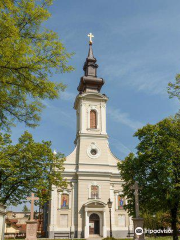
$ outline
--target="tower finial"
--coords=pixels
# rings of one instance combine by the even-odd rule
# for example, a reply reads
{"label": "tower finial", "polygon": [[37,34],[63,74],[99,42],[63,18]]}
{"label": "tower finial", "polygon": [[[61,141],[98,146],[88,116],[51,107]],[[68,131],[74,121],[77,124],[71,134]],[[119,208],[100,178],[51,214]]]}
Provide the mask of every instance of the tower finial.
{"label": "tower finial", "polygon": [[94,37],[92,33],[89,33],[88,36],[90,39],[89,44],[89,48],[88,57],[87,57],[83,67],[84,72],[84,76],[82,77],[81,78],[78,88],[78,90],[80,93],[85,92],[100,92],[102,85],[103,87],[104,81],[102,78],[98,78],[97,75],[97,70],[98,66],[96,63],[97,60],[96,59],[93,55],[92,44],[92,38]]}
{"label": "tower finial", "polygon": [[87,36],[90,38],[89,43],[91,46],[93,42],[92,43],[92,38],[95,36],[91,33],[90,32]]}

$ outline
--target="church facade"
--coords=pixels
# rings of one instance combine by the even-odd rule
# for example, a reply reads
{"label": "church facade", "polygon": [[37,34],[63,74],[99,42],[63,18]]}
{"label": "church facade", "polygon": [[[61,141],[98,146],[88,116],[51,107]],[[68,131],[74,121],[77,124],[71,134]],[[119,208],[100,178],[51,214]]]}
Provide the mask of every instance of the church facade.
{"label": "church facade", "polygon": [[84,75],[80,80],[78,88],[79,92],[75,100],[74,107],[76,111],[77,121],[77,130],[75,142],[75,149],[66,159],[64,165],[65,169],[62,176],[68,180],[68,188],[62,192],[53,186],[49,212],[49,221],[48,232],[49,238],[54,238],[58,233],[63,235],[70,232],[72,237],[79,238],[88,238],[95,235],[99,235],[105,237],[110,235],[110,215],[107,203],[109,198],[112,202],[111,216],[112,220],[112,233],[113,237],[127,237],[128,230],[132,228],[133,222],[124,209],[126,199],[122,198],[122,181],[119,172],[117,168],[117,164],[120,160],[113,155],[109,147],[108,136],[106,130],[106,104],[109,98],[100,92],[101,88],[104,83],[103,79],[97,77],[97,67],[96,60],[93,55],[92,46],[92,42],[90,42],[88,56],[83,67]]}

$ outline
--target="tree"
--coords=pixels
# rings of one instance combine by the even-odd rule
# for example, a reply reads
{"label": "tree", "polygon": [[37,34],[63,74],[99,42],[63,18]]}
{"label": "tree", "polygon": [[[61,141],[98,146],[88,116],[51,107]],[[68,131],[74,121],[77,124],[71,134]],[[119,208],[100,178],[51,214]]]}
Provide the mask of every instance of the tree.
{"label": "tree", "polygon": [[130,186],[137,180],[142,188],[139,194],[141,214],[147,211],[152,214],[161,211],[165,213],[169,213],[171,216],[171,224],[173,231],[173,239],[178,240],[177,232],[178,234],[177,227],[179,210],[180,196],[180,121],[176,118],[167,118],[154,125],[147,124],[146,126],[139,130],[134,134],[140,141],[137,147],[137,151],[136,155],[131,153],[120,163],[118,165],[122,179],[125,181],[123,187],[124,191],[124,195],[126,195],[129,200],[126,206],[131,215],[134,215],[134,196]]}
{"label": "tree", "polygon": [[22,210],[24,212],[29,212],[30,211],[26,205],[25,204]]}
{"label": "tree", "polygon": [[0,200],[1,204],[10,204],[14,205],[21,204],[30,194],[32,192],[36,193],[40,198],[42,203],[47,201],[50,197],[51,186],[54,185],[61,189],[65,188],[67,186],[66,181],[62,179],[63,163],[65,159],[63,155],[59,153],[53,154],[51,148],[51,142],[43,141],[40,143],[34,141],[31,134],[26,131],[19,139],[18,143],[12,146],[10,136],[9,134],[0,135]]}
{"label": "tree", "polygon": [[175,79],[175,83],[170,82],[168,85],[168,92],[171,98],[173,97],[177,97],[180,101],[180,74],[177,74]]}
{"label": "tree", "polygon": [[143,213],[142,216],[144,220],[144,227],[148,229],[165,229],[163,228],[167,229],[170,225],[171,224],[170,219],[170,214],[166,213],[160,211],[155,213],[156,214],[151,214],[147,211]]}
{"label": "tree", "polygon": [[40,119],[40,113],[43,107],[42,100],[47,99],[56,99],[59,95],[59,91],[64,90],[66,86],[62,83],[52,82],[50,78],[55,71],[63,73],[72,71],[74,67],[66,65],[72,55],[67,52],[64,46],[59,39],[56,33],[43,27],[44,22],[50,17],[50,13],[48,11],[48,7],[52,4],[52,0],[43,0],[39,1],[35,0],[0,0],[0,7],[1,11],[0,18],[0,128],[7,130],[18,121],[23,122],[28,126],[33,127],[37,126]]}

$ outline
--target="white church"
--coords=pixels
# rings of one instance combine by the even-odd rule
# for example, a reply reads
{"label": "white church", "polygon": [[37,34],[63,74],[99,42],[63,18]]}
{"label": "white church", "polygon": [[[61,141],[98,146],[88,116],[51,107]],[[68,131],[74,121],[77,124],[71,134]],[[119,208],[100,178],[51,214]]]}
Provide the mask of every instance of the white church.
{"label": "white church", "polygon": [[55,187],[53,188],[49,210],[48,236],[52,239],[58,237],[71,233],[71,237],[76,238],[90,238],[98,235],[102,237],[110,236],[110,215],[107,202],[109,198],[112,203],[111,216],[112,234],[114,238],[127,237],[128,231],[134,227],[131,219],[128,214],[124,209],[125,199],[121,197],[122,193],[122,181],[120,178],[120,174],[117,168],[117,164],[120,160],[114,156],[109,147],[108,136],[106,129],[106,104],[109,98],[100,92],[105,80],[101,78],[97,77],[97,68],[96,59],[93,55],[91,38],[90,40],[88,56],[83,67],[84,75],[80,80],[78,88],[78,94],[74,103],[74,109],[76,110],[77,122],[77,129],[75,141],[75,149],[66,159],[64,165],[65,169],[63,175],[67,180],[69,184],[67,189],[61,192]]}

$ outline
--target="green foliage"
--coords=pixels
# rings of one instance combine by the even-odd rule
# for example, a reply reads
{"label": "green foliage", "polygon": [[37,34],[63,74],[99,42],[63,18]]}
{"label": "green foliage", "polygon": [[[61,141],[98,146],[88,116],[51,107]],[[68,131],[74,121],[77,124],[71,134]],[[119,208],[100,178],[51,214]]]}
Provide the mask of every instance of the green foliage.
{"label": "green foliage", "polygon": [[16,205],[22,203],[32,192],[36,193],[38,197],[40,197],[42,203],[48,200],[50,196],[50,189],[52,185],[54,185],[61,189],[67,187],[66,181],[62,179],[63,163],[65,159],[63,155],[59,153],[54,155],[51,149],[51,142],[43,141],[40,143],[34,141],[31,134],[26,131],[19,139],[18,144],[12,145],[11,142],[10,135],[6,134],[0,134],[0,198],[0,202],[4,204],[12,204]]}
{"label": "green foliage", "polygon": [[22,210],[24,212],[29,212],[30,211],[26,205],[25,204]]}
{"label": "green foliage", "polygon": [[[146,236],[146,239],[153,240],[172,240],[174,239],[170,236],[161,237],[157,236],[155,237],[149,237],[147,238]],[[179,239],[180,239],[180,238],[179,237]]]}
{"label": "green foliage", "polygon": [[176,228],[178,219],[177,218],[180,199],[180,121],[176,118],[167,118],[154,125],[149,124],[136,132],[134,136],[138,137],[139,141],[140,141],[137,147],[137,154],[130,153],[118,166],[122,178],[125,182],[123,187],[124,189],[124,195],[126,195],[129,200],[125,207],[134,217],[134,195],[130,187],[136,180],[142,188],[139,195],[141,213],[147,212],[153,214],[160,211],[171,214],[171,223],[173,230],[173,234],[177,234]]}
{"label": "green foliage", "polygon": [[4,129],[9,129],[11,125],[17,121],[24,122],[27,126],[36,127],[40,118],[40,113],[43,107],[42,100],[45,99],[54,99],[58,97],[60,90],[64,90],[66,86],[62,83],[53,82],[49,79],[55,71],[63,73],[72,71],[73,67],[67,65],[68,61],[72,55],[67,52],[64,46],[59,39],[56,33],[43,27],[44,22],[48,20],[50,14],[48,11],[48,7],[52,4],[52,0],[43,0],[39,1],[35,0],[0,0],[0,7],[1,11],[0,18],[0,127]]}
{"label": "green foliage", "polygon": [[117,239],[113,237],[109,237],[108,235],[108,237],[101,239],[104,240],[115,240]]}
{"label": "green foliage", "polygon": [[180,74],[177,74],[175,79],[175,83],[170,82],[168,85],[168,92],[171,98],[173,97],[177,97],[180,101]]}
{"label": "green foliage", "polygon": [[[164,236],[166,237],[160,237],[156,236],[158,237],[149,237],[147,238],[146,236],[146,239],[153,240],[172,240],[172,237],[169,236],[169,237]],[[119,240],[127,240],[131,238],[119,238],[121,239],[116,239]],[[111,238],[109,237],[102,239],[104,240],[108,238],[109,239]],[[78,240],[85,240],[83,239],[75,239]],[[15,240],[13,239],[8,239],[11,240]],[[68,239],[63,239],[66,240],[70,240]],[[52,240],[54,239],[50,239],[48,240]],[[62,239],[58,239],[56,240],[60,240]],[[113,239],[115,239],[114,237]]]}
{"label": "green foliage", "polygon": [[144,220],[144,228],[151,229],[164,229],[164,228],[166,229],[171,226],[170,214],[159,211],[160,212],[156,212],[156,214],[150,214],[147,212],[143,213],[142,216]]}

